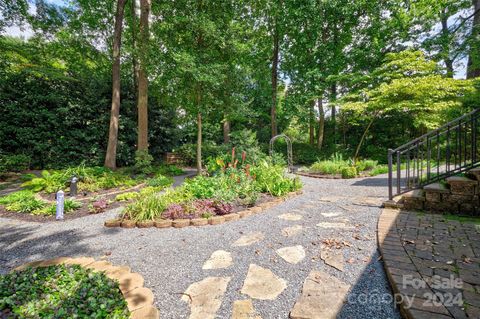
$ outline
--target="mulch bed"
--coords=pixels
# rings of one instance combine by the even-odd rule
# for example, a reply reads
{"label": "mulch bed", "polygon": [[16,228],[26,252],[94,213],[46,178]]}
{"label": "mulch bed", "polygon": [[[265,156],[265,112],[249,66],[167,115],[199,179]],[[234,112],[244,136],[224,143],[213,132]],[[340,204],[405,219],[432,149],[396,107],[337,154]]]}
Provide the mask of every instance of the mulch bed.
{"label": "mulch bed", "polygon": [[[138,190],[143,185],[142,184],[126,189],[115,188],[113,189],[103,190],[96,192],[88,193],[80,192],[74,199],[77,201],[82,203],[82,207],[72,212],[64,214],[64,220],[70,220],[94,214],[89,209],[90,199],[97,197],[109,201],[113,201],[107,207],[106,211],[126,205],[129,201],[123,201],[121,202],[115,201],[116,196],[122,193]],[[25,213],[11,212],[7,211],[4,207],[0,205],[0,217],[10,218],[20,220],[34,222],[42,222],[40,223],[56,221],[55,215],[51,215],[47,216],[43,215],[34,215]],[[48,201],[53,203],[55,200],[55,194],[43,194],[41,197]],[[65,194],[65,199],[73,198],[71,196],[70,198],[67,191]],[[99,212],[100,215],[103,212]]]}

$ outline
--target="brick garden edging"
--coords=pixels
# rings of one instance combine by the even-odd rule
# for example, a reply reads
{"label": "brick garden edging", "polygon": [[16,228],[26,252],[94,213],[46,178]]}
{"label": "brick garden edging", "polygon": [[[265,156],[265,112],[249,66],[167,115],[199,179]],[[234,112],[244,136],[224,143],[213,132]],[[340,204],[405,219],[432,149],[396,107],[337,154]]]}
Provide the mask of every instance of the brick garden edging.
{"label": "brick garden edging", "polygon": [[[409,319],[434,318],[444,319],[449,318],[480,318],[480,257],[479,232],[473,224],[463,225],[457,221],[447,221],[439,215],[432,214],[422,215],[413,212],[390,209],[383,209],[378,221],[378,244],[384,263],[384,267],[394,293],[398,298],[400,310],[404,317]],[[439,287],[439,280],[460,280],[460,287]],[[460,298],[460,305],[452,302],[451,296]],[[411,284],[414,279],[415,285]]]}
{"label": "brick garden edging", "polygon": [[103,272],[109,278],[113,280],[118,281],[120,289],[127,303],[128,308],[131,313],[131,319],[157,319],[160,317],[158,309],[153,306],[154,295],[150,289],[143,287],[144,281],[143,277],[137,273],[132,273],[130,267],[126,266],[114,266],[110,263],[106,261],[97,261],[90,257],[68,258],[70,257],[59,257],[52,259],[26,263],[13,269],[13,271],[19,271],[29,267],[45,267],[57,265],[79,265],[84,268],[91,269],[97,272]]}
{"label": "brick garden edging", "polygon": [[183,228],[189,226],[194,226],[198,227],[201,226],[222,224],[226,222],[234,221],[260,213],[281,203],[288,199],[302,194],[302,190],[296,192],[292,192],[283,197],[278,197],[271,201],[262,203],[258,205],[236,213],[233,213],[221,216],[214,216],[208,219],[204,218],[188,219],[177,219],[175,220],[165,219],[153,221],[147,221],[137,222],[130,220],[115,219],[104,221],[104,227],[141,228],[148,228],[152,227],[161,228],[167,228],[171,227],[178,228]]}

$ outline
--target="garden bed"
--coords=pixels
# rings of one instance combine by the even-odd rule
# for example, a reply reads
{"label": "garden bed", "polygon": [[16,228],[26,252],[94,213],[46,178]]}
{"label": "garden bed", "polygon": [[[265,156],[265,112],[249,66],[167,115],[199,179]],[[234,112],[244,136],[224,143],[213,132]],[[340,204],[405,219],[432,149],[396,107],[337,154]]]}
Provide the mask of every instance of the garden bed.
{"label": "garden bed", "polygon": [[62,317],[67,318],[76,316],[81,317],[110,318],[144,318],[155,319],[159,317],[159,312],[153,305],[153,293],[143,286],[144,280],[141,275],[130,272],[130,268],[126,266],[114,266],[106,261],[96,261],[92,258],[83,257],[75,258],[60,257],[54,259],[27,263],[16,268],[10,274],[0,275],[0,317],[36,317]]}
{"label": "garden bed", "polygon": [[137,228],[148,228],[152,227],[161,228],[167,228],[171,227],[178,228],[183,228],[189,226],[202,226],[222,224],[226,222],[234,221],[254,215],[262,212],[281,203],[285,200],[301,194],[301,190],[296,192],[292,192],[283,197],[276,197],[263,194],[262,198],[258,200],[255,206],[249,207],[239,205],[233,206],[232,211],[226,215],[213,216],[209,218],[205,218],[201,217],[197,218],[163,219],[159,219],[147,221],[140,221],[124,220],[121,218],[113,219],[105,221],[104,225],[107,227]]}
{"label": "garden bed", "polygon": [[[72,219],[99,213],[125,205],[128,201],[132,201],[134,198],[159,192],[173,184],[174,180],[170,175],[179,175],[183,170],[169,166],[151,167],[147,173],[136,172],[132,167],[114,171],[99,167],[88,167],[80,166],[73,168],[57,171],[32,171],[17,176],[16,180],[9,180],[11,187],[3,190],[4,196],[0,196],[0,216],[28,221],[43,222],[55,221],[56,202],[55,198],[57,190],[64,189],[65,197],[65,209],[64,220]],[[76,197],[71,197],[69,191],[69,184],[72,176],[77,176],[79,180],[77,184],[78,191]],[[170,176],[161,175],[163,173],[169,174]]]}
{"label": "garden bed", "polygon": [[319,160],[309,167],[302,167],[295,173],[298,175],[316,178],[338,179],[361,178],[376,176],[388,172],[388,166],[379,164],[377,161],[365,159],[363,160],[355,161],[351,159],[344,160],[342,155],[336,154],[327,160]]}
{"label": "garden bed", "polygon": [[292,178],[286,175],[286,170],[285,166],[274,164],[271,158],[262,160],[258,163],[248,161],[244,151],[239,158],[233,149],[231,155],[213,160],[209,160],[206,175],[186,180],[183,185],[174,189],[169,189],[161,194],[150,194],[137,198],[127,206],[118,219],[105,222],[107,227],[120,226],[127,228],[142,227],[183,227],[191,225],[198,226],[209,224],[218,224],[230,220],[237,219],[249,213],[240,213],[246,211],[259,211],[257,206],[270,205],[269,203],[282,201],[282,198],[301,189],[302,185],[298,177]]}

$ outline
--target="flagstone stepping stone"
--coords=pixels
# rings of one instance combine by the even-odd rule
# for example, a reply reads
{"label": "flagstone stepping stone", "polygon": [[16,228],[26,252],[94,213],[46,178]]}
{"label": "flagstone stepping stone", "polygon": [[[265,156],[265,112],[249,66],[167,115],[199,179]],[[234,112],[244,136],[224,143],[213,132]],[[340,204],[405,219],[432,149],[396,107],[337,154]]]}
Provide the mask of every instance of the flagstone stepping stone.
{"label": "flagstone stepping stone", "polygon": [[351,203],[354,205],[361,206],[371,206],[378,207],[382,205],[383,204],[383,200],[381,198],[369,197],[363,197],[361,198],[357,198],[355,202]]}
{"label": "flagstone stepping stone", "polygon": [[302,208],[307,208],[307,209],[311,208],[315,208],[317,206],[310,204],[305,204],[299,207]]}
{"label": "flagstone stepping stone", "polygon": [[319,227],[329,229],[352,229],[355,227],[345,224],[347,223],[341,222],[321,222],[316,225]]}
{"label": "flagstone stepping stone", "polygon": [[124,295],[125,299],[126,303],[127,301],[128,308],[130,311],[134,311],[143,307],[147,306],[151,306],[153,303],[154,296],[151,290],[144,287],[139,287],[141,288],[136,288],[128,293]]}
{"label": "flagstone stepping stone", "polygon": [[282,235],[288,237],[294,236],[301,232],[303,229],[304,228],[300,225],[297,225],[288,227],[282,229]]}
{"label": "flagstone stepping stone", "polygon": [[221,305],[223,296],[232,277],[208,277],[198,282],[196,282],[190,285],[182,296],[182,300],[189,303],[191,310],[190,319],[214,319],[218,310]]}
{"label": "flagstone stepping stone", "polygon": [[272,300],[278,297],[283,291],[287,286],[287,281],[277,276],[270,270],[259,266],[254,264],[250,264],[248,272],[242,288],[240,293],[250,296],[251,298],[265,300]]}
{"label": "flagstone stepping stone", "polygon": [[214,269],[227,268],[231,266],[233,262],[231,255],[231,253],[223,250],[219,250],[214,252],[213,252],[211,256],[205,263],[202,268],[203,270]]}
{"label": "flagstone stepping stone", "polygon": [[144,279],[140,274],[136,273],[128,273],[118,278],[119,286],[120,290],[125,294],[135,289],[143,286],[144,284]]}
{"label": "flagstone stepping stone", "polygon": [[317,200],[320,202],[337,202],[345,199],[345,197],[337,196],[324,196]]}
{"label": "flagstone stepping stone", "polygon": [[343,254],[341,250],[334,250],[323,248],[321,251],[321,259],[328,265],[333,267],[337,269],[337,270],[344,271],[344,259]]}
{"label": "flagstone stepping stone", "polygon": [[232,315],[232,319],[262,319],[260,315],[257,314],[254,308],[251,300],[247,299],[248,300],[239,300],[234,302],[233,307]]}
{"label": "flagstone stepping stone", "polygon": [[342,212],[329,212],[327,213],[321,213],[322,216],[330,218],[331,217],[335,217],[339,216],[343,214]]}
{"label": "flagstone stepping stone", "polygon": [[290,221],[298,221],[302,219],[303,217],[302,215],[290,213],[286,213],[286,214],[279,215],[278,218]]}
{"label": "flagstone stepping stone", "polygon": [[131,319],[156,319],[160,318],[160,315],[159,310],[152,306],[146,306],[132,312],[131,315]]}
{"label": "flagstone stepping stone", "polygon": [[242,236],[236,241],[234,242],[232,246],[238,246],[236,247],[243,246],[248,246],[260,241],[264,239],[265,235],[261,232],[253,232],[255,233],[246,234]]}
{"label": "flagstone stepping stone", "polygon": [[298,246],[287,247],[281,248],[277,250],[276,251],[279,256],[287,262],[292,264],[296,264],[303,260],[305,258],[306,254],[304,248],[300,245],[296,245]]}
{"label": "flagstone stepping stone", "polygon": [[346,300],[350,285],[349,285],[326,273],[318,271],[311,271],[304,283],[301,296],[296,302],[290,314],[290,319],[335,319],[340,312]]}

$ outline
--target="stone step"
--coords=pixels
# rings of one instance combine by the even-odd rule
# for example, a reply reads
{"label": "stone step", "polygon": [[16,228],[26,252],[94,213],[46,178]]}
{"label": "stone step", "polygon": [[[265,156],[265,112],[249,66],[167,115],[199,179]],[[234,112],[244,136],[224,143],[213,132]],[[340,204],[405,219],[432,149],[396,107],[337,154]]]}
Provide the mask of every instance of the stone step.
{"label": "stone step", "polygon": [[406,193],[402,196],[404,200],[413,199],[420,199],[425,197],[424,190],[420,189],[417,189],[410,191]]}
{"label": "stone step", "polygon": [[477,179],[475,180],[480,181],[480,167],[479,167],[471,169],[467,173],[467,175],[472,176],[470,177]]}
{"label": "stone step", "polygon": [[443,183],[433,183],[423,187],[423,190],[427,193],[450,193],[450,191],[448,187]]}
{"label": "stone step", "polygon": [[476,180],[474,180],[464,176],[452,176],[447,178],[446,177],[446,181],[449,185],[456,184],[460,184],[468,186],[474,186],[478,185],[478,181]]}
{"label": "stone step", "polygon": [[478,185],[478,181],[462,176],[454,176],[446,178],[446,182],[450,185],[450,189],[452,194],[471,195],[475,195],[476,189]]}

